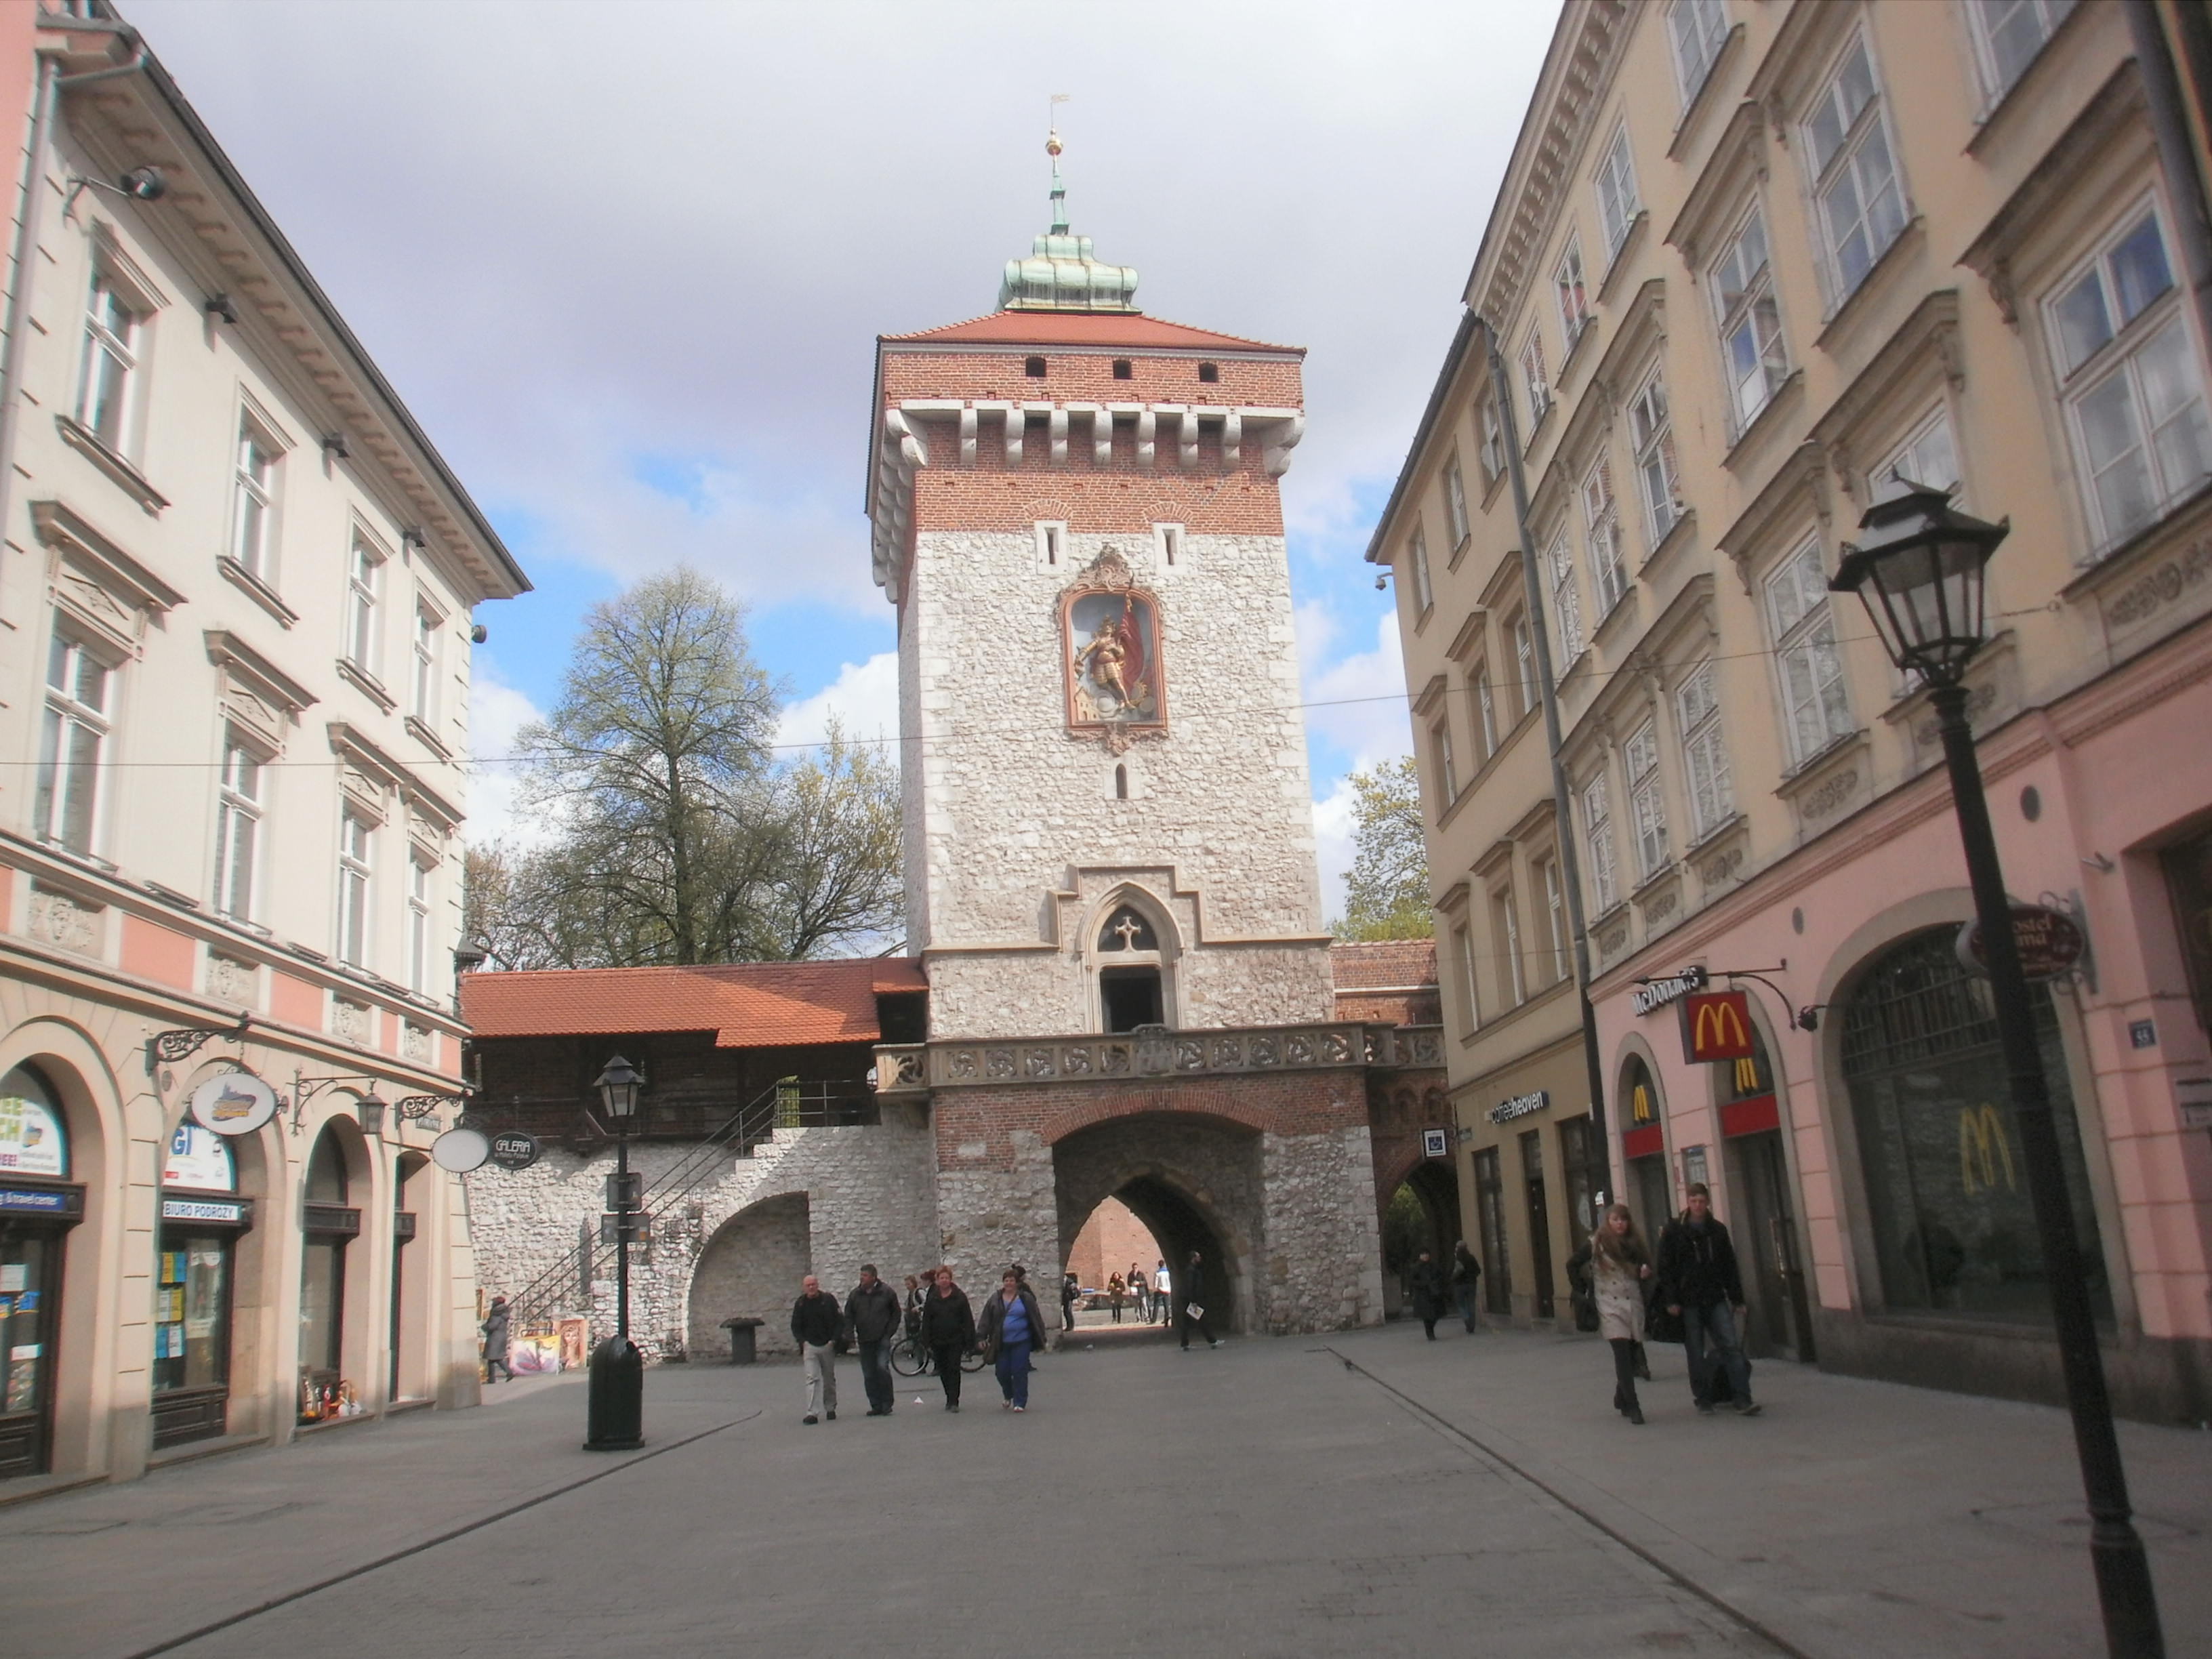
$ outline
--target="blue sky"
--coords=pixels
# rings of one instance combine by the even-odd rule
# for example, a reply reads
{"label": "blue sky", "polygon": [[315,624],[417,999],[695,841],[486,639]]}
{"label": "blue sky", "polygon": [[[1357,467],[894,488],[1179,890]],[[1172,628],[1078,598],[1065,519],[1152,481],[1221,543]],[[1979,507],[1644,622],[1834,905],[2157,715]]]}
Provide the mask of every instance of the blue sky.
{"label": "blue sky", "polygon": [[[988,311],[1000,269],[1045,223],[1047,94],[1058,92],[1073,220],[1108,261],[1136,264],[1150,313],[1307,348],[1308,431],[1284,484],[1309,724],[1327,903],[1336,909],[1348,847],[1346,769],[1405,751],[1408,732],[1393,625],[1362,555],[1456,321],[1462,289],[1553,26],[1553,6],[1489,0],[1353,8],[1322,0],[1061,8],[981,0],[953,9],[856,0],[834,6],[668,0],[619,9],[587,0],[121,0],[538,586],[534,594],[478,612],[491,637],[476,658],[471,745],[489,763],[554,696],[588,606],[652,570],[692,563],[747,601],[756,654],[790,690],[784,737],[809,740],[833,713],[861,733],[890,722],[892,615],[870,582],[860,488],[874,338]],[[520,834],[501,768],[485,763],[471,790],[472,837]]]}

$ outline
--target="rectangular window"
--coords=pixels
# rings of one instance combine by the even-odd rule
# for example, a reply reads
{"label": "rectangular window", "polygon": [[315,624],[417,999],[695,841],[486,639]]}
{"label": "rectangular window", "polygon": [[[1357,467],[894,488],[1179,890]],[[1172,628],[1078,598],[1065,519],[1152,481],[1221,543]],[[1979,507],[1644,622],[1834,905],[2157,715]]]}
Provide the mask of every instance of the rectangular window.
{"label": "rectangular window", "polygon": [[1407,558],[1413,580],[1414,595],[1418,616],[1426,616],[1432,607],[1433,594],[1429,562],[1425,544],[1425,527],[1417,525],[1407,547]]}
{"label": "rectangular window", "polygon": [[1578,239],[1570,239],[1554,274],[1555,292],[1565,352],[1571,355],[1590,317]]}
{"label": "rectangular window", "polygon": [[2045,302],[2047,332],[2100,546],[2117,542],[2153,521],[2171,502],[2196,488],[2212,470],[2212,438],[2197,354],[2187,330],[2157,211],[2147,204],[2123,224]]}
{"label": "rectangular window", "polygon": [[1553,983],[1566,977],[1570,968],[1570,944],[1564,890],[1557,858],[1547,858],[1540,863],[1540,883],[1543,894],[1551,958],[1550,978]]}
{"label": "rectangular window", "polygon": [[1449,721],[1440,721],[1431,729],[1432,762],[1439,787],[1438,814],[1440,819],[1457,799],[1459,789],[1455,763]]}
{"label": "rectangular window", "polygon": [[1978,53],[1988,94],[1993,99],[2014,85],[2075,5],[2075,0],[1967,0]]}
{"label": "rectangular window", "polygon": [[1765,590],[1794,761],[1802,763],[1853,729],[1817,536],[1785,559],[1766,579]]}
{"label": "rectangular window", "polygon": [[1529,407],[1529,422],[1531,434],[1550,408],[1552,397],[1540,332],[1537,327],[1532,325],[1520,355],[1520,364]]}
{"label": "rectangular window", "polygon": [[1904,494],[1911,485],[1923,485],[1939,490],[1955,492],[1960,488],[1960,469],[1951,426],[1946,411],[1939,410],[1875,469],[1871,482],[1873,496],[1880,501]]}
{"label": "rectangular window", "polygon": [[346,658],[356,667],[374,677],[379,654],[380,619],[379,610],[385,560],[366,539],[356,535],[350,552],[345,644]]}
{"label": "rectangular window", "polygon": [[1528,988],[1516,913],[1510,887],[1492,894],[1492,934],[1504,956],[1512,1001],[1516,1007],[1527,1000]]}
{"label": "rectangular window", "polygon": [[234,538],[231,552],[237,564],[264,582],[274,580],[271,543],[276,445],[250,421],[241,422],[234,475]]}
{"label": "rectangular window", "polygon": [[410,688],[410,713],[425,726],[435,725],[439,649],[442,620],[428,607],[418,604],[415,613]]}
{"label": "rectangular window", "polygon": [[1851,293],[1902,230],[1909,216],[1884,118],[1882,100],[1863,36],[1853,40],[1831,78],[1816,98],[1804,127],[1808,155],[1815,173],[1814,192],[1820,203],[1836,304]]}
{"label": "rectangular window", "polygon": [[77,421],[111,450],[122,453],[128,430],[132,389],[138,364],[138,341],[142,319],[105,270],[95,270],[88,299]]}
{"label": "rectangular window", "polygon": [[339,891],[337,953],[343,962],[356,967],[368,967],[372,917],[371,897],[373,867],[374,827],[366,820],[349,811],[342,814],[341,842],[339,852]]}
{"label": "rectangular window", "polygon": [[1583,795],[1586,836],[1589,851],[1589,877],[1594,908],[1601,916],[1620,901],[1610,823],[1609,794],[1602,772],[1584,787]]}
{"label": "rectangular window", "polygon": [[1597,173],[1595,183],[1608,261],[1618,252],[1640,210],[1625,125],[1617,130]]}
{"label": "rectangular window", "polygon": [[1769,265],[1768,246],[1760,211],[1754,206],[1711,269],[1710,283],[1729,391],[1733,433],[1741,434],[1787,378],[1789,371]]}
{"label": "rectangular window", "polygon": [[1458,458],[1455,453],[1448,466],[1445,480],[1445,495],[1449,525],[1455,550],[1467,540],[1471,528],[1463,474]]}
{"label": "rectangular window", "polygon": [[1486,396],[1482,408],[1482,442],[1480,458],[1486,483],[1495,481],[1505,471],[1507,465],[1505,455],[1501,420],[1494,399]]}
{"label": "rectangular window", "polygon": [[1656,369],[1629,401],[1627,414],[1650,546],[1655,550],[1670,532],[1684,511],[1671,433],[1671,421],[1663,380]]}
{"label": "rectangular window", "polygon": [[432,868],[417,856],[408,859],[409,874],[408,914],[409,938],[409,988],[418,994],[430,990]]}
{"label": "rectangular window", "polygon": [[1655,724],[1648,720],[1628,738],[1622,751],[1628,782],[1639,877],[1647,878],[1667,863],[1668,842],[1663,796],[1657,763],[1657,745]]}
{"label": "rectangular window", "polygon": [[1723,0],[1671,0],[1668,11],[1668,30],[1680,100],[1686,106],[1700,90],[1717,58],[1729,27]]}
{"label": "rectangular window", "polygon": [[1483,764],[1496,751],[1498,742],[1495,702],[1489,679],[1486,659],[1477,661],[1469,670],[1470,712],[1478,743],[1477,764]]}
{"label": "rectangular window", "polygon": [[1463,926],[1454,928],[1453,937],[1462,993],[1469,1031],[1480,1026],[1480,1020],[1474,950],[1469,929]]}
{"label": "rectangular window", "polygon": [[261,757],[231,736],[226,738],[219,783],[214,906],[219,913],[245,922],[252,920],[257,891],[257,868],[263,812],[262,793],[264,763]]}
{"label": "rectangular window", "polygon": [[1516,676],[1516,720],[1524,717],[1535,708],[1539,700],[1539,690],[1537,687],[1533,634],[1526,611],[1516,614],[1511,628],[1515,650]]}
{"label": "rectangular window", "polygon": [[1560,651],[1560,667],[1554,673],[1561,672],[1580,655],[1585,643],[1579,599],[1579,592],[1568,538],[1564,530],[1557,536],[1547,556],[1552,585],[1552,600]]}
{"label": "rectangular window", "polygon": [[1626,593],[1626,578],[1617,511],[1608,461],[1601,460],[1586,477],[1582,486],[1583,507],[1600,618],[1607,615]]}
{"label": "rectangular window", "polygon": [[1696,837],[1701,841],[1733,814],[1732,778],[1722,733],[1713,663],[1709,659],[1689,670],[1676,693],[1677,720],[1682,736]]}
{"label": "rectangular window", "polygon": [[83,855],[94,852],[102,794],[102,770],[111,726],[112,668],[79,641],[58,629],[52,636],[34,812],[36,835]]}

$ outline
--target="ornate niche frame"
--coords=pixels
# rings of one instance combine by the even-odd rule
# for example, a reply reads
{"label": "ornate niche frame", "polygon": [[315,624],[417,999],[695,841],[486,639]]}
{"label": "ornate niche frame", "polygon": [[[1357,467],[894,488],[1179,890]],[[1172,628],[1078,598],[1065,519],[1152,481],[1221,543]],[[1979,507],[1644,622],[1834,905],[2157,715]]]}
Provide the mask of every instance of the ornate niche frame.
{"label": "ornate niche frame", "polygon": [[1122,754],[1137,740],[1164,736],[1168,727],[1168,703],[1160,605],[1157,592],[1136,582],[1123,556],[1110,545],[1059,596],[1058,619],[1066,690],[1066,717],[1070,735],[1100,738],[1109,753]]}

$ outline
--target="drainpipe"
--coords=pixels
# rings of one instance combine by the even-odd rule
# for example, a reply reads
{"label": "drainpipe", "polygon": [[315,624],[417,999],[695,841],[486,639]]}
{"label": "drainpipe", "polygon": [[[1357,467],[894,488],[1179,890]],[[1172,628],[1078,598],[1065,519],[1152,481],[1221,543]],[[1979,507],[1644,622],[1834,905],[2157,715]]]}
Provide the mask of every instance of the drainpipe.
{"label": "drainpipe", "polygon": [[6,533],[14,492],[23,371],[27,355],[31,293],[45,200],[44,170],[61,90],[137,73],[149,64],[151,55],[141,49],[131,63],[71,76],[62,76],[57,58],[41,57],[21,209],[13,252],[14,283],[5,307],[5,350],[0,350],[0,537]]}
{"label": "drainpipe", "polygon": [[[2209,223],[2206,189],[2191,143],[2174,56],[2155,0],[2124,0],[2134,52],[2146,94],[2147,112],[2156,145],[2160,166],[2173,209],[2182,259],[2200,321],[2200,337],[2212,341],[2212,223]],[[2197,56],[2204,51],[2203,17],[2188,18],[2197,0],[2186,0],[2179,9]]]}
{"label": "drainpipe", "polygon": [[1493,396],[1497,403],[1520,544],[1527,615],[1534,646],[1540,701],[1544,717],[1552,775],[1559,866],[1570,924],[1589,1092],[1591,1132],[1586,1170],[1594,1206],[1601,1212],[1610,1188],[1610,1148],[1607,1137],[1603,1066],[1589,994],[1591,967],[1569,780],[1562,753],[1563,739],[1536,550],[1529,524],[1528,495],[1512,401],[1496,333],[1479,314],[1474,320],[1485,337]]}

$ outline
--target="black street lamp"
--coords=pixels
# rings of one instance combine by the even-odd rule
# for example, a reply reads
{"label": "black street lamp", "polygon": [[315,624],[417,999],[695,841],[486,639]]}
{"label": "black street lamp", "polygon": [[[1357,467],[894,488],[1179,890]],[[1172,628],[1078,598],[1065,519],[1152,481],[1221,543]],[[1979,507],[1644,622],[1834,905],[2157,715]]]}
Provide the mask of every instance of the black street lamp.
{"label": "black street lamp", "polygon": [[630,1123],[635,1114],[644,1079],[623,1056],[611,1059],[596,1081],[605,1114],[614,1125],[617,1146],[617,1170],[611,1183],[608,1207],[612,1211],[617,1252],[618,1325],[617,1334],[595,1349],[590,1365],[586,1449],[629,1449],[641,1444],[642,1354],[629,1338],[629,1247],[633,1232],[631,1215],[635,1205],[626,1150]]}
{"label": "black street lamp", "polygon": [[1976,520],[1951,507],[1948,493],[1911,484],[1902,495],[1874,504],[1861,520],[1862,541],[1847,548],[1831,589],[1857,592],[1895,664],[1922,677],[1936,714],[1990,983],[1998,1032],[2053,1309],[2063,1371],[2092,1524],[2092,1558],[2110,1653],[2118,1659],[2156,1659],[2165,1652],[2146,1550],[2134,1527],[2080,1246],[2034,1030],[2032,1009],[1966,709],[1964,670],[1985,638],[1984,567],[2009,526]]}

